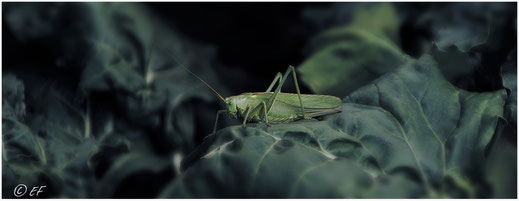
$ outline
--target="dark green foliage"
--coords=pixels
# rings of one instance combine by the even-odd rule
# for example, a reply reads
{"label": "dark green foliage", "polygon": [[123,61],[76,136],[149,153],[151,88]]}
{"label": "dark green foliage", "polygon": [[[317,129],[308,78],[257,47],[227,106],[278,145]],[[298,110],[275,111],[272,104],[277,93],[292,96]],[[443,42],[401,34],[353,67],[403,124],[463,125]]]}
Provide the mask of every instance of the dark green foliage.
{"label": "dark green foliage", "polygon": [[[153,16],[137,4],[111,4],[79,3],[75,4],[7,4],[6,9],[6,21],[14,35],[23,45],[63,37],[68,40],[51,44],[56,47],[48,56],[56,55],[56,66],[45,66],[56,72],[65,71],[67,76],[51,73],[46,76],[28,66],[38,64],[27,61],[12,64],[6,71],[18,73],[22,81],[9,74],[3,76],[3,102],[4,192],[6,197],[12,197],[12,188],[21,182],[29,186],[48,184],[44,197],[154,197],[158,190],[137,190],[147,187],[150,182],[159,187],[175,175],[171,157],[176,153],[182,157],[196,146],[196,141],[204,136],[196,136],[197,129],[209,132],[218,106],[213,95],[200,89],[204,86],[179,67],[180,63],[189,64],[190,68],[220,88],[210,67],[213,53],[211,49],[185,39],[174,31],[156,23]],[[131,186],[124,184],[133,179],[142,180],[146,182]],[[48,13],[51,18],[42,18],[36,13]],[[50,28],[30,27],[33,20],[38,25]],[[69,24],[65,16],[75,19],[74,24]],[[205,114],[205,117],[195,117],[195,114]],[[207,58],[203,60],[192,60],[197,57]],[[26,112],[26,103],[31,111]],[[38,32],[42,28],[49,32]]]}
{"label": "dark green foliage", "polygon": [[[305,48],[296,50],[289,59],[275,62],[296,65],[303,92],[337,96],[343,101],[342,112],[316,119],[276,124],[269,128],[264,123],[250,124],[246,129],[222,117],[217,133],[211,133],[216,111],[224,108],[205,86],[178,65],[185,65],[225,96],[254,91],[235,91],[244,87],[261,85],[253,82],[273,79],[276,73],[264,77],[251,65],[243,64],[258,38],[243,36],[235,43],[243,47],[243,52],[223,52],[222,43],[187,35],[173,24],[184,20],[160,18],[154,11],[161,10],[148,4],[126,3],[3,3],[3,7],[2,142],[2,198],[12,198],[14,186],[22,183],[30,187],[47,185],[41,198],[283,198],[516,198],[517,174],[517,90],[516,3],[440,3],[420,4],[398,3],[357,3],[293,4],[301,8],[301,13],[292,13],[290,19],[299,18],[300,24],[290,24],[284,13],[273,12],[280,21],[270,22],[287,30],[286,35],[305,32],[272,49],[288,49],[291,43],[304,37]],[[281,58],[277,51],[261,48],[262,54],[253,58]],[[224,41],[232,41],[233,30],[218,30],[228,36]],[[291,79],[281,91],[294,92]],[[236,57],[236,62],[221,64],[230,54]],[[295,55],[302,55],[298,63],[290,63]],[[268,10],[276,7],[276,3],[259,8]],[[265,67],[285,70],[287,66]],[[214,30],[206,29],[210,36]],[[248,4],[236,4],[237,8]]]}

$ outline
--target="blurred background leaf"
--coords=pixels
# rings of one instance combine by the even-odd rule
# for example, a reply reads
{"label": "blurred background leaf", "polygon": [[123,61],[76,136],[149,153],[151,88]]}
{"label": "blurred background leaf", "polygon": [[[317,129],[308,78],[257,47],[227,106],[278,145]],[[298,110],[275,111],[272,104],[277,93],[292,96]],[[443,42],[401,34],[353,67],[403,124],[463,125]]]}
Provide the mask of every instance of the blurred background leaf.
{"label": "blurred background leaf", "polygon": [[397,14],[391,4],[376,4],[368,5],[358,6],[352,19],[350,24],[326,31],[312,39],[306,48],[307,54],[311,55],[297,68],[301,75],[301,80],[307,84],[315,93],[326,94],[343,97],[360,87],[375,79],[381,75],[394,69],[407,60],[407,56],[399,50],[397,34],[399,23]]}

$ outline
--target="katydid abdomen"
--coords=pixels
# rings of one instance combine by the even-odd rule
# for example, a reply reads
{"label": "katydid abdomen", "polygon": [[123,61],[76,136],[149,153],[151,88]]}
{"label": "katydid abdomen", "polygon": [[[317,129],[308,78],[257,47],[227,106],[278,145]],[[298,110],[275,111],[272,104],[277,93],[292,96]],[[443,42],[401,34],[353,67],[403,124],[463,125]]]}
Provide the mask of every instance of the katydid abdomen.
{"label": "katydid abdomen", "polygon": [[[278,123],[289,122],[303,119],[303,112],[297,94],[289,93],[278,93],[277,98],[268,112],[267,122]],[[332,96],[322,95],[301,94],[301,99],[305,108],[305,118],[311,118],[336,113],[341,111],[342,102],[339,98]],[[273,92],[258,92],[256,93],[246,93],[226,98],[226,100],[230,102],[227,109],[228,112],[231,117],[239,119],[243,119],[246,115],[246,108],[250,107],[254,108],[268,101],[273,94]],[[254,116],[250,116],[250,121],[257,122],[265,120],[262,111],[253,113]]]}

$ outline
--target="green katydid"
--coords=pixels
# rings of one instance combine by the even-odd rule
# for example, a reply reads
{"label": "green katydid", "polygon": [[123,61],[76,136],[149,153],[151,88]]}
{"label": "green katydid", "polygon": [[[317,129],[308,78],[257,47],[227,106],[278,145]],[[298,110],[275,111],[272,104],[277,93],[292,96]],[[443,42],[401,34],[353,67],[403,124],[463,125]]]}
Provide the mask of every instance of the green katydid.
{"label": "green katydid", "polygon": [[[191,74],[201,81],[212,90],[214,94],[226,104],[226,110],[219,110],[216,116],[216,120],[213,133],[216,131],[218,119],[221,113],[226,112],[230,117],[243,120],[242,126],[245,128],[247,122],[265,122],[269,127],[271,123],[281,123],[294,121],[332,114],[341,112],[342,101],[338,97],[326,95],[301,94],[299,88],[295,68],[291,65],[283,76],[279,71],[273,81],[265,92],[249,92],[234,96],[223,98],[218,92],[202,79],[185,67],[182,66]],[[297,94],[280,92],[283,85],[288,76],[292,72]],[[271,91],[277,81],[279,84],[273,93]]]}

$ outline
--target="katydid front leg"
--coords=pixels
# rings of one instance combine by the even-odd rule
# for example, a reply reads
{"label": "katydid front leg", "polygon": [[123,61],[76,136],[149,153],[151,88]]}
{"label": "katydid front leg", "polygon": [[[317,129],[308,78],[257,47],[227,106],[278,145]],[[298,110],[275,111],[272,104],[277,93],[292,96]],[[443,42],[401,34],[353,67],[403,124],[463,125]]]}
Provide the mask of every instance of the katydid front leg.
{"label": "katydid front leg", "polygon": [[242,127],[245,128],[246,128],[246,123],[248,120],[249,113],[251,112],[251,108],[247,105],[245,111],[244,110],[245,116],[243,120]]}
{"label": "katydid front leg", "polygon": [[[270,127],[271,126],[272,126],[268,121],[267,109],[266,104],[263,100],[262,103],[257,105],[258,106],[254,107],[250,113],[253,116],[258,115],[259,118],[264,120],[266,125]],[[259,115],[262,114],[263,116]]]}
{"label": "katydid front leg", "polygon": [[262,103],[263,109],[265,120],[265,124],[269,127],[273,126],[268,122],[267,110],[266,103],[263,101]]}
{"label": "katydid front leg", "polygon": [[218,112],[217,110],[216,118],[213,130],[214,131],[211,133],[215,133],[217,129],[218,119],[219,121],[219,115],[222,113],[226,112],[226,110],[219,110]]}

